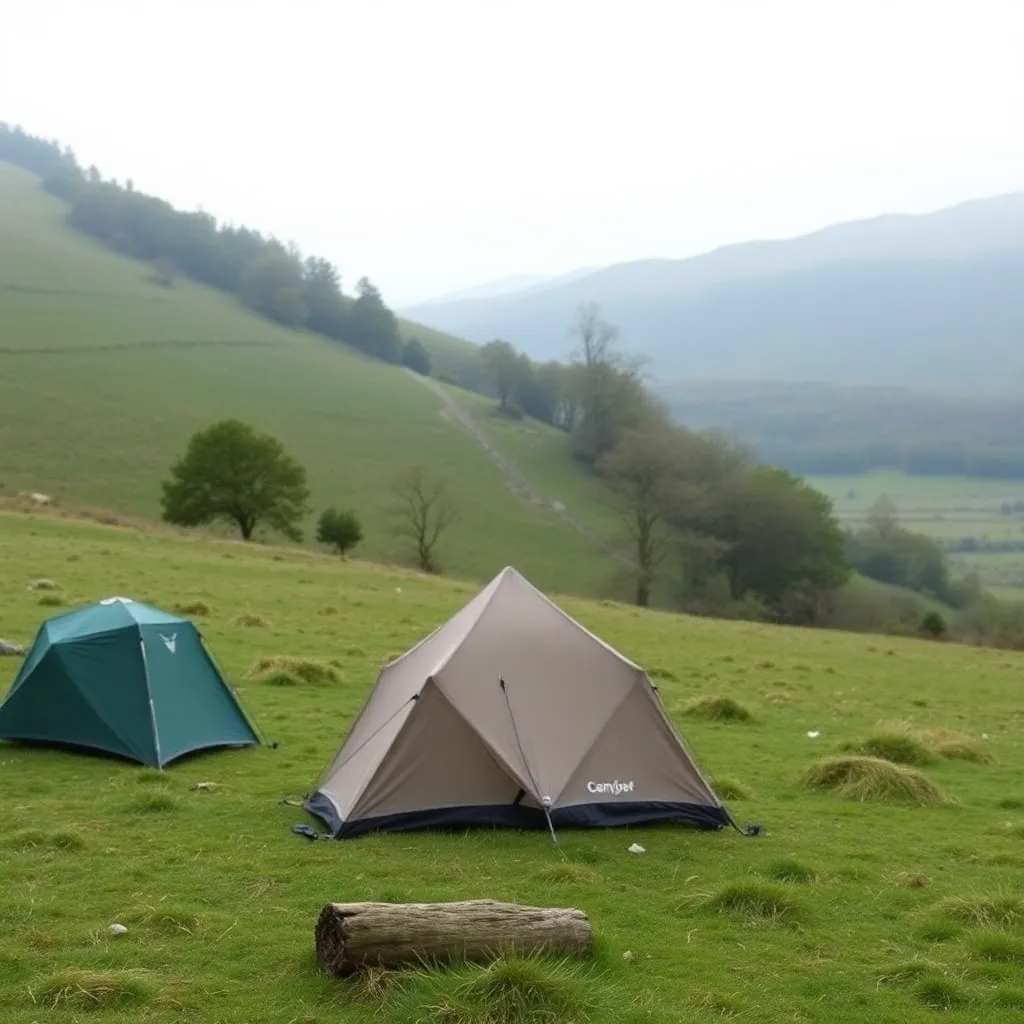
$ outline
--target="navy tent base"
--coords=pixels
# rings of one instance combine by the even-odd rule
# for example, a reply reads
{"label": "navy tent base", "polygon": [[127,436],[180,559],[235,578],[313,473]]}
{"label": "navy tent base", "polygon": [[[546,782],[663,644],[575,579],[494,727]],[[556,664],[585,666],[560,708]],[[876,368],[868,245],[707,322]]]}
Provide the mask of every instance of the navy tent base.
{"label": "navy tent base", "polygon": [[[311,814],[321,820],[334,838],[350,838],[374,832],[397,832],[436,829],[459,829],[487,827],[527,830],[547,830],[548,822],[542,810],[515,804],[437,808],[344,821],[337,816],[333,804],[318,792],[305,802],[304,807]],[[704,829],[718,829],[735,825],[723,807],[678,803],[634,802],[584,804],[551,810],[551,823],[555,829],[602,828],[670,823],[687,824]]]}

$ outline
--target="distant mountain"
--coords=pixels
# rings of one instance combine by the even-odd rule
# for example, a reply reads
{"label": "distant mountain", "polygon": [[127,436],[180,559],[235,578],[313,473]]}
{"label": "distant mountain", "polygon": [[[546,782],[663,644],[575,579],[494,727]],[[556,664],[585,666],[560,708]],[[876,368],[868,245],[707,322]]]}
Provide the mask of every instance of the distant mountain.
{"label": "distant mountain", "polygon": [[582,268],[565,274],[519,274],[505,277],[460,289],[409,308],[418,308],[458,302],[489,299],[533,292],[543,287],[558,284],[565,284],[580,277],[593,273],[596,268]]}
{"label": "distant mountain", "polygon": [[968,202],[931,214],[885,216],[833,226],[799,238],[734,245],[686,260],[644,260],[610,266],[581,276],[496,297],[421,305],[401,311],[408,318],[477,342],[501,336],[536,358],[564,357],[571,345],[569,331],[576,306],[595,300],[619,330],[624,348],[651,356],[653,373],[661,379],[707,377],[724,379],[813,380],[868,385],[1024,390],[1024,192]]}

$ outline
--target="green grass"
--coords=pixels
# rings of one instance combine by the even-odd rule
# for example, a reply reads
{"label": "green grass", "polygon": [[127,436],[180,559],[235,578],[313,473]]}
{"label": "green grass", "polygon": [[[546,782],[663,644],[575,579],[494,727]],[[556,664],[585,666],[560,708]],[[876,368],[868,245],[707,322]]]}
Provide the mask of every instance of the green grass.
{"label": "green grass", "polygon": [[[1024,480],[1014,480],[937,476],[921,476],[879,471],[857,476],[810,476],[809,482],[832,498],[839,518],[844,524],[854,528],[860,526],[870,505],[885,493],[898,505],[901,523],[907,528],[944,540],[972,537],[979,539],[1024,541],[1024,516],[1003,516],[1000,511],[1001,504],[1024,500]],[[953,565],[961,571],[975,571],[997,596],[1015,600],[1024,600],[1024,552],[982,553],[952,555]]]}
{"label": "green grass", "polygon": [[[1024,745],[1019,689],[1024,656],[995,650],[693,619],[551,595],[604,639],[653,670],[672,717],[708,775],[752,785],[731,807],[740,824],[762,823],[761,837],[660,828],[562,833],[556,848],[543,833],[400,834],[312,844],[289,831],[306,814],[280,801],[308,793],[333,756],[382,663],[413,644],[473,596],[475,585],[301,552],[175,537],[68,520],[0,513],[0,621],[7,638],[29,643],[44,614],[27,582],[47,575],[58,582],[67,607],[119,592],[165,606],[204,601],[203,633],[246,706],[276,748],[214,752],[175,764],[163,774],[114,760],[0,744],[0,877],[0,1018],[7,1024],[84,1019],[106,1024],[192,1020],[331,1022],[442,1020],[483,1024],[487,1005],[514,1021],[695,1022],[736,1015],[751,1020],[932,1021],[938,1007],[949,1020],[1005,1021],[1024,985],[1019,957],[1024,921],[1019,893],[1024,844],[1003,822],[1019,822]],[[599,947],[593,965],[507,959],[492,967],[380,974],[345,983],[319,975],[312,953],[313,923],[330,900],[447,900],[485,897],[586,910]],[[915,730],[982,736],[997,759],[989,765],[939,757],[926,771],[956,804],[943,808],[864,802],[805,791],[801,775],[821,756],[872,734],[878,722],[909,721]],[[723,691],[758,714],[740,725],[685,714],[687,700]],[[248,677],[262,664],[332,666],[335,680],[275,687]],[[15,673],[18,659],[3,659],[0,692]],[[234,624],[243,615],[262,617],[263,629]]]}
{"label": "green grass", "polygon": [[[605,595],[618,566],[550,510],[521,499],[506,486],[501,472],[462,427],[442,415],[441,400],[400,368],[383,365],[314,335],[282,329],[245,311],[233,298],[181,279],[171,290],[151,284],[147,265],[120,257],[63,224],[65,205],[42,191],[34,177],[0,162],[0,409],[0,494],[29,490],[55,495],[65,505],[92,507],[150,520],[159,516],[160,483],[194,431],[219,418],[233,415],[277,436],[307,467],[315,509],[305,527],[312,539],[316,514],[328,504],[351,506],[363,521],[366,538],[355,555],[378,561],[404,563],[411,553],[389,520],[392,479],[404,465],[418,463],[450,479],[462,517],[441,540],[437,553],[444,572],[485,580],[511,562],[545,584],[584,594]],[[532,436],[545,463],[578,475],[567,454],[565,435],[535,423]],[[438,336],[406,328],[434,344]]]}

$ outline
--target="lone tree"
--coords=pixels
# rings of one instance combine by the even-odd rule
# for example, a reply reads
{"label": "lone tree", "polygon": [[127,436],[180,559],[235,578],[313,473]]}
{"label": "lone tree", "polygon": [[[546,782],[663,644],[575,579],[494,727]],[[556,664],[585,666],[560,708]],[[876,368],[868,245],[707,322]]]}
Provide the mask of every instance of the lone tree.
{"label": "lone tree", "polygon": [[397,500],[395,514],[399,522],[399,532],[410,538],[415,546],[418,567],[425,572],[436,573],[440,571],[434,553],[440,536],[457,519],[458,514],[446,483],[442,478],[430,477],[419,467],[412,467],[400,475],[395,481],[394,488]]}
{"label": "lone tree", "polygon": [[222,520],[236,524],[244,540],[250,540],[257,524],[262,523],[297,542],[303,538],[299,523],[307,511],[308,493],[305,468],[285,452],[281,444],[271,436],[257,433],[251,426],[230,418],[216,423],[191,437],[184,455],[171,469],[171,479],[162,482],[163,520],[182,526],[199,526]]}
{"label": "lone tree", "polygon": [[316,538],[318,542],[334,547],[342,558],[364,538],[361,525],[353,512],[345,510],[340,511],[332,506],[323,511],[319,519]]}

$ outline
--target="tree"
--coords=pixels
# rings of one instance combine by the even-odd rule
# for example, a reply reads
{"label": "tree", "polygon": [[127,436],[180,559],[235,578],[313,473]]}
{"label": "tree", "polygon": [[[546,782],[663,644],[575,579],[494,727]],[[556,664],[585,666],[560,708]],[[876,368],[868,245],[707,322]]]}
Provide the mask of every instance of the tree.
{"label": "tree", "polygon": [[604,454],[612,450],[626,431],[644,426],[669,426],[669,419],[666,411],[644,387],[641,375],[643,360],[638,357],[627,359],[614,350],[617,330],[601,316],[599,306],[592,303],[578,308],[573,328],[579,343],[572,356],[572,363],[578,369],[574,380],[578,387],[578,415],[573,433],[573,449],[576,456],[593,467]]}
{"label": "tree", "polygon": [[366,353],[387,362],[396,363],[401,360],[402,346],[397,320],[393,312],[384,304],[380,292],[365,276],[357,282],[357,297],[348,312],[348,326],[351,342]]}
{"label": "tree", "polygon": [[730,545],[721,560],[728,576],[733,597],[739,599],[751,592],[770,605],[778,605],[792,588],[811,588],[818,593],[838,588],[848,577],[843,534],[835,519],[829,499],[786,470],[759,466],[742,474],[724,489],[720,503],[711,517],[713,535]]}
{"label": "tree", "polygon": [[236,523],[244,540],[250,540],[256,525],[263,523],[298,543],[302,537],[299,523],[306,512],[308,496],[305,469],[287,453],[276,439],[236,420],[227,419],[193,435],[182,458],[171,469],[171,479],[162,483],[163,519],[184,526],[197,526],[220,520]]}
{"label": "tree", "polygon": [[649,604],[650,592],[658,570],[667,552],[670,535],[668,520],[673,503],[678,498],[680,489],[680,466],[679,453],[671,433],[647,433],[634,431],[626,434],[614,449],[600,460],[598,468],[609,484],[617,508],[624,521],[632,545],[636,571],[635,603],[643,608]]}
{"label": "tree", "polygon": [[343,557],[363,539],[362,527],[354,513],[346,510],[340,511],[332,506],[323,511],[318,521],[316,539],[320,543],[332,546]]}
{"label": "tree", "polygon": [[425,347],[417,338],[412,337],[404,344],[402,352],[402,364],[406,367],[423,376],[429,376],[431,367],[430,355]]}
{"label": "tree", "polygon": [[515,348],[508,342],[496,339],[483,346],[481,350],[481,356],[491,376],[501,409],[506,410],[509,406],[520,371],[519,358]]}
{"label": "tree", "polygon": [[346,321],[346,310],[341,290],[340,276],[332,263],[324,258],[310,256],[303,263],[302,270],[305,298],[308,309],[307,326],[312,330],[340,340],[345,333]]}
{"label": "tree", "polygon": [[298,327],[304,324],[308,313],[301,264],[282,247],[276,246],[256,257],[245,269],[241,285],[242,302],[269,318],[290,327]]}
{"label": "tree", "polygon": [[395,480],[394,489],[397,499],[395,514],[399,522],[399,532],[411,539],[415,547],[418,567],[425,572],[436,573],[440,570],[435,555],[436,546],[442,534],[457,518],[458,514],[446,482],[442,478],[428,476],[420,467],[410,467]]}
{"label": "tree", "polygon": [[899,529],[898,522],[898,509],[894,501],[888,495],[883,494],[869,507],[866,518],[869,527],[883,540],[890,538]]}
{"label": "tree", "polygon": [[933,610],[927,612],[922,618],[919,630],[922,635],[935,639],[941,639],[947,634],[947,626],[943,616],[938,612]]}

